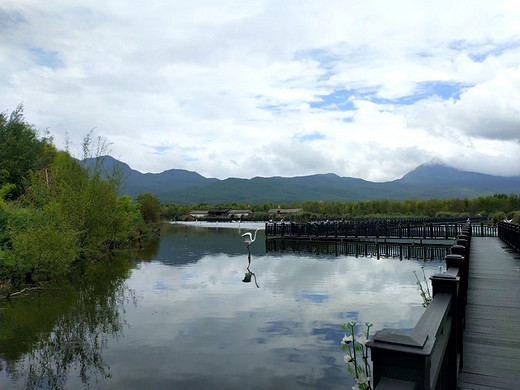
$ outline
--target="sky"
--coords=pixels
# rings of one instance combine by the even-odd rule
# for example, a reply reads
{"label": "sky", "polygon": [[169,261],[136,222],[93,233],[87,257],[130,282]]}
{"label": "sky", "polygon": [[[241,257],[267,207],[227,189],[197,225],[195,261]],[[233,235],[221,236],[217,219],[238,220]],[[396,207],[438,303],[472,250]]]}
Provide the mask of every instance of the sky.
{"label": "sky", "polygon": [[155,0],[140,1],[2,0],[0,7],[0,111],[9,113],[22,103],[26,120],[42,132],[49,131],[57,147],[81,158],[81,142],[89,132],[107,142],[109,154],[142,172],[159,172],[174,168],[191,170],[212,178],[290,176],[330,173],[374,181],[396,180],[423,163],[439,162],[468,171],[507,176],[520,175],[520,1],[470,1],[369,1]]}

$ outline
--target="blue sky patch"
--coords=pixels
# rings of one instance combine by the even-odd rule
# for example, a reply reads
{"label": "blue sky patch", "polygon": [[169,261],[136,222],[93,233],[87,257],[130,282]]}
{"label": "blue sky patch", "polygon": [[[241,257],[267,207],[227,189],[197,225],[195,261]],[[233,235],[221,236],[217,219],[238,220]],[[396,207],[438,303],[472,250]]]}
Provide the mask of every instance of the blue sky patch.
{"label": "blue sky patch", "polygon": [[141,144],[141,145],[154,150],[153,154],[162,154],[168,150],[169,150],[170,146],[152,145]]}
{"label": "blue sky patch", "polygon": [[483,62],[490,56],[499,56],[503,54],[507,51],[517,49],[520,47],[520,42],[513,42],[508,44],[485,49],[481,50],[470,50],[469,57],[474,61],[479,63]]}
{"label": "blue sky patch", "polygon": [[355,108],[349,97],[356,95],[354,90],[336,90],[330,94],[324,95],[318,95],[319,100],[310,103],[310,107],[313,108],[331,109],[336,110],[336,109],[347,110],[354,110]]}
{"label": "blue sky patch", "polygon": [[47,67],[53,69],[60,68],[64,66],[64,64],[60,57],[58,51],[47,51],[39,47],[30,47],[29,50],[33,58],[34,62],[38,65]]}
{"label": "blue sky patch", "polygon": [[285,111],[287,107],[287,105],[286,104],[283,104],[279,105],[266,105],[258,106],[259,109],[269,110],[268,111],[281,113]]}
{"label": "blue sky patch", "polygon": [[341,57],[338,55],[333,54],[327,49],[321,48],[319,49],[305,50],[296,52],[293,58],[294,61],[298,61],[310,59],[317,61],[324,70],[331,71],[333,67],[336,62],[340,61]]}
{"label": "blue sky patch", "polygon": [[455,40],[450,43],[449,48],[456,51],[462,52],[466,52],[471,59],[475,62],[479,62],[480,63],[486,60],[490,56],[500,56],[505,52],[511,50],[518,49],[520,46],[520,41],[515,41],[505,44],[496,44],[492,43],[484,44],[474,44],[470,42],[463,40]]}
{"label": "blue sky patch", "polygon": [[319,81],[329,80],[334,74],[334,68],[336,64],[342,60],[341,56],[336,54],[332,54],[329,49],[321,48],[320,49],[304,50],[296,52],[293,58],[294,61],[309,60],[313,60],[318,62],[321,69],[325,72],[318,78],[318,82]]}
{"label": "blue sky patch", "polygon": [[167,146],[151,146],[157,151],[155,152],[162,153],[168,150],[170,148]]}
{"label": "blue sky patch", "polygon": [[425,82],[416,83],[415,93],[411,95],[403,96],[396,99],[391,99],[381,98],[374,95],[367,95],[367,99],[374,103],[379,104],[411,105],[421,100],[433,97],[438,97],[444,100],[450,99],[459,100],[462,93],[472,85],[447,81],[429,81]]}
{"label": "blue sky patch", "polygon": [[417,91],[418,93],[414,96],[425,96],[423,97],[437,96],[443,99],[448,99],[452,98],[459,101],[461,93],[470,86],[462,83],[439,81],[431,81],[427,82],[419,83],[417,87]]}
{"label": "blue sky patch", "polygon": [[317,140],[321,140],[326,139],[326,136],[325,135],[318,132],[314,132],[314,133],[302,135],[298,135],[294,136],[294,138],[301,142],[309,142]]}
{"label": "blue sky patch", "polygon": [[[445,100],[450,99],[459,100],[462,93],[472,85],[448,81],[428,81],[417,83],[415,87],[415,93],[393,99],[382,98],[377,96],[377,88],[360,90],[352,89],[340,89],[326,95],[318,95],[318,100],[310,103],[310,108],[318,108],[328,110],[333,110],[356,111],[353,101],[355,99],[359,99],[368,101],[377,104],[411,105],[421,100],[433,97],[438,97]],[[353,118],[347,118],[343,121],[351,122]]]}

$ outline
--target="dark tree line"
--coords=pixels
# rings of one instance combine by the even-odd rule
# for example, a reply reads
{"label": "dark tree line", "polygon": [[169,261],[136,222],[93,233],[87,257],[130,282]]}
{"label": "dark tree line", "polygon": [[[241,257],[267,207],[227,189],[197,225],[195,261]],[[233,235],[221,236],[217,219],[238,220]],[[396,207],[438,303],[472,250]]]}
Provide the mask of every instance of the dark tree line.
{"label": "dark tree line", "polygon": [[[168,220],[185,218],[189,215],[191,210],[209,210],[216,207],[236,209],[250,209],[252,214],[242,219],[258,220],[282,219],[298,221],[306,221],[320,219],[345,219],[368,218],[380,219],[391,218],[436,218],[478,216],[488,217],[492,219],[515,219],[520,223],[520,197],[516,194],[495,194],[471,199],[451,198],[453,199],[409,200],[401,201],[379,200],[356,202],[324,202],[318,201],[298,203],[288,203],[282,204],[270,203],[261,205],[231,204],[210,205],[206,204],[192,205],[182,205],[170,204],[161,206],[161,217]],[[269,214],[269,210],[277,208],[286,209],[302,209],[301,213],[284,215]]]}

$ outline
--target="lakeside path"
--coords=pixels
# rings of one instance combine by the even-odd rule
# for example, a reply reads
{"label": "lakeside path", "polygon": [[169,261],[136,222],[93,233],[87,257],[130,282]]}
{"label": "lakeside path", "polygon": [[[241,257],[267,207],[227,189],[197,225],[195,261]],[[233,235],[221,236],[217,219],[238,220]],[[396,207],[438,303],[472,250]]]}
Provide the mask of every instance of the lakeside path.
{"label": "lakeside path", "polygon": [[459,373],[458,389],[465,390],[500,389],[520,389],[520,254],[516,253],[497,237],[487,238],[473,237],[471,243],[471,261],[469,265],[469,276],[466,312],[466,328],[464,332],[464,366]]}

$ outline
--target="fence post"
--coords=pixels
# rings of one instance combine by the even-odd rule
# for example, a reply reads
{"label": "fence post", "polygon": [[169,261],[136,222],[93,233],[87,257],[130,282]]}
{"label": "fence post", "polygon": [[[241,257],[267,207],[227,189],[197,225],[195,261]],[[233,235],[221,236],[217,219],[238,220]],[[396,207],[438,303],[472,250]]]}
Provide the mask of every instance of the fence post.
{"label": "fence post", "polygon": [[460,304],[459,301],[459,290],[460,278],[458,275],[458,268],[452,268],[449,272],[436,274],[431,277],[433,294],[433,299],[439,293],[449,293],[452,297],[452,303],[450,309],[450,314],[453,320],[448,343],[444,357],[441,370],[442,385],[441,389],[456,389],[457,384],[458,366],[458,355],[460,352],[460,362],[462,362],[462,330],[461,317],[459,311]]}

